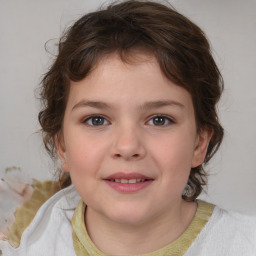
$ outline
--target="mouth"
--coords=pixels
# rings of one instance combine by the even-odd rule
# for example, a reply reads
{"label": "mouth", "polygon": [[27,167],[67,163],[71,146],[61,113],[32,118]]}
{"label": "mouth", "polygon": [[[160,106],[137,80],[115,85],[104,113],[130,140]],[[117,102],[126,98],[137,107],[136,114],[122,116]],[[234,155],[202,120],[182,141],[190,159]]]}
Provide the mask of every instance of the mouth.
{"label": "mouth", "polygon": [[113,182],[125,184],[134,184],[144,182],[151,181],[154,179],[149,179],[137,178],[139,179],[133,178],[135,179],[104,179],[110,182]]}
{"label": "mouth", "polygon": [[124,193],[132,193],[137,192],[149,186],[154,180],[153,178],[137,173],[128,173],[130,174],[124,173],[116,173],[114,174],[109,176],[103,179],[110,187],[119,192]]}

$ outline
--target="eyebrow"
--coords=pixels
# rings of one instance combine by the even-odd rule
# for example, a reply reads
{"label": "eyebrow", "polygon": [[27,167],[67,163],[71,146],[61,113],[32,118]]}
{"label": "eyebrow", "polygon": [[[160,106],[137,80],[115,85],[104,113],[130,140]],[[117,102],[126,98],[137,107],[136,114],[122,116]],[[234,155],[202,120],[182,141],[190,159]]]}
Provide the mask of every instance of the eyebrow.
{"label": "eyebrow", "polygon": [[171,100],[161,100],[157,101],[149,101],[144,103],[140,108],[144,110],[145,109],[152,109],[164,107],[173,106],[181,108],[184,108],[185,106],[179,102]]}
{"label": "eyebrow", "polygon": [[72,109],[72,111],[77,108],[82,107],[89,107],[101,109],[107,109],[111,107],[106,103],[97,101],[93,101],[81,100],[81,101],[74,105]]}
{"label": "eyebrow", "polygon": [[[143,110],[153,109],[158,108],[172,106],[182,108],[186,107],[185,106],[179,102],[171,100],[158,100],[156,101],[148,101],[142,104],[139,108]],[[110,105],[104,102],[98,101],[94,101],[82,100],[73,106],[72,111],[77,108],[82,107],[90,107],[100,109],[108,109],[112,108]]]}

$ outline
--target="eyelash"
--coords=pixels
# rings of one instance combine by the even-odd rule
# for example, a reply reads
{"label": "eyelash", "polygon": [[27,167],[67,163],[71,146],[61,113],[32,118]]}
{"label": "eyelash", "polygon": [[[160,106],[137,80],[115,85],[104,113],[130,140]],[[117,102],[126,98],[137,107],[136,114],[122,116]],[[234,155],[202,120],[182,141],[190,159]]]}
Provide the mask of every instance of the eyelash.
{"label": "eyelash", "polygon": [[104,122],[107,121],[109,125],[110,122],[108,121],[107,120],[104,116],[100,115],[92,115],[88,117],[81,122],[84,123],[88,125],[88,126],[95,127],[100,126],[104,126],[107,124],[97,125],[89,124],[87,123],[91,120],[92,122],[93,118],[99,118],[103,119]]}
{"label": "eyelash", "polygon": [[[82,123],[84,123],[88,125],[88,126],[95,127],[105,126],[110,124],[110,123],[104,116],[100,115],[91,115],[82,121]],[[168,116],[160,114],[159,114],[152,116],[147,122],[147,123],[152,120],[153,123],[154,118],[163,118],[164,120],[164,124],[162,125],[158,125],[150,124],[153,126],[160,127],[164,127],[174,123],[174,120]],[[102,120],[103,118],[103,124],[101,124],[97,125],[93,125],[92,121],[93,119],[93,118],[100,118]],[[105,121],[107,121],[107,124],[105,124],[104,125]],[[88,123],[90,120],[91,124]],[[165,123],[168,122],[168,124]]]}
{"label": "eyelash", "polygon": [[[163,125],[159,125],[161,127],[165,126],[164,127],[174,123],[174,120],[168,116],[160,114],[156,115],[154,115],[154,116],[150,118],[148,122],[152,120],[153,122],[154,118],[162,118],[164,119],[164,123]],[[158,125],[153,125],[157,127]],[[167,124],[165,123],[168,122]]]}

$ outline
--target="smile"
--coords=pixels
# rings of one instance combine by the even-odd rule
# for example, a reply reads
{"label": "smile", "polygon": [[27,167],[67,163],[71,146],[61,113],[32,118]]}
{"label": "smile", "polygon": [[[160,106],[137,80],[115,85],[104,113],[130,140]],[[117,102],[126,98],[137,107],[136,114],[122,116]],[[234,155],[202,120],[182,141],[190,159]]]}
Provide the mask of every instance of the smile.
{"label": "smile", "polygon": [[116,173],[114,174],[109,176],[103,179],[103,181],[107,184],[113,189],[118,192],[125,193],[133,193],[138,192],[148,187],[154,180],[153,178],[149,177],[146,176],[139,173]]}
{"label": "smile", "polygon": [[125,184],[133,184],[143,182],[148,180],[146,179],[111,179],[108,181],[113,182]]}

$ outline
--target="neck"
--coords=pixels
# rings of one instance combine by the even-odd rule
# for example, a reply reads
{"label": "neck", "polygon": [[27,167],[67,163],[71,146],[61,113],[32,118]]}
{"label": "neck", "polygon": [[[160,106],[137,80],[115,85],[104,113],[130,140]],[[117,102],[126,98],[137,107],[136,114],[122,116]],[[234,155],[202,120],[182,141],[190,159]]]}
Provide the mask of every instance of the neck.
{"label": "neck", "polygon": [[182,235],[193,219],[196,212],[197,205],[194,202],[188,203],[182,200],[175,205],[175,207],[171,207],[169,210],[158,216],[153,216],[151,219],[136,225],[117,223],[108,219],[89,208],[87,209],[85,218],[86,228],[91,239],[98,249],[107,254],[126,255],[132,255],[149,253],[157,250],[169,244]]}

